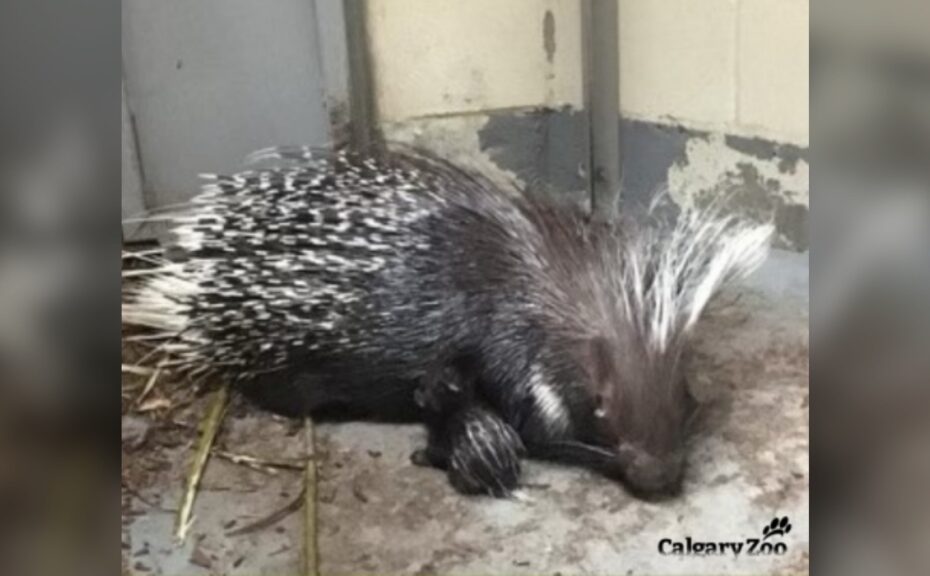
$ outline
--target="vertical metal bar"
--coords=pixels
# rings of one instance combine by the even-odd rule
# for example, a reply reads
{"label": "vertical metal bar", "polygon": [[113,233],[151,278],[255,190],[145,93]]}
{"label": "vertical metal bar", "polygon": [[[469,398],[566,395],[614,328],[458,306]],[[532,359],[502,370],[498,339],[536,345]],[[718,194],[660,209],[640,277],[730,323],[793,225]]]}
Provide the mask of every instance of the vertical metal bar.
{"label": "vertical metal bar", "polygon": [[347,38],[344,8],[342,3],[329,0],[313,0],[311,4],[312,12],[312,25],[316,26],[316,54],[323,80],[324,105],[328,113],[332,140],[337,142],[344,141],[348,136],[350,120],[349,87],[350,78],[348,56]]}
{"label": "vertical metal bar", "polygon": [[377,119],[374,98],[374,86],[367,29],[367,2],[363,0],[344,0],[345,27],[346,31],[349,67],[349,94],[350,138],[353,146],[360,150],[367,150],[378,144],[376,126]]}
{"label": "vertical metal bar", "polygon": [[594,205],[593,160],[593,145],[592,130],[593,122],[591,100],[592,87],[591,83],[593,76],[592,69],[591,24],[592,20],[591,9],[592,0],[580,0],[582,76],[582,103],[585,114],[585,168],[589,205],[589,211],[593,212]]}
{"label": "vertical metal bar", "polygon": [[[138,153],[137,141],[135,129],[126,99],[125,85],[122,85],[122,151],[121,155],[122,177],[121,200],[122,208],[121,212],[123,220],[141,217],[146,209],[143,189],[143,182]],[[123,223],[122,228],[124,240],[137,240],[140,227],[139,223]]]}
{"label": "vertical metal bar", "polygon": [[586,0],[583,15],[587,20],[583,27],[586,64],[586,104],[588,108],[591,151],[592,214],[595,219],[602,221],[612,220],[617,214],[619,201],[621,176],[619,102],[619,43],[618,0]]}

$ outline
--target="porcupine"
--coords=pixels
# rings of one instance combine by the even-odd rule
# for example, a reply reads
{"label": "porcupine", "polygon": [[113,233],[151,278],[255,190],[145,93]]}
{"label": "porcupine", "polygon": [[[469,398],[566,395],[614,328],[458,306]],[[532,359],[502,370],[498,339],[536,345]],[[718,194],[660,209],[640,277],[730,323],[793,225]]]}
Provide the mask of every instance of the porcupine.
{"label": "porcupine", "polygon": [[517,485],[523,446],[530,456],[574,462],[622,479],[634,492],[645,495],[673,493],[681,483],[690,399],[680,361],[703,309],[723,285],[751,271],[765,257],[771,226],[747,224],[713,209],[682,211],[672,224],[652,213],[611,223],[593,222],[581,209],[555,205],[541,197],[505,189],[481,175],[420,152],[407,150],[366,157],[344,149],[331,154],[295,147],[258,155],[279,160],[279,166],[212,178],[189,207],[173,215],[172,261],[132,294],[124,306],[123,321],[164,331],[176,364],[194,373],[217,372],[266,408],[289,415],[336,413],[351,417],[420,418],[430,427],[429,462],[447,467],[454,486],[465,491],[505,495]]}

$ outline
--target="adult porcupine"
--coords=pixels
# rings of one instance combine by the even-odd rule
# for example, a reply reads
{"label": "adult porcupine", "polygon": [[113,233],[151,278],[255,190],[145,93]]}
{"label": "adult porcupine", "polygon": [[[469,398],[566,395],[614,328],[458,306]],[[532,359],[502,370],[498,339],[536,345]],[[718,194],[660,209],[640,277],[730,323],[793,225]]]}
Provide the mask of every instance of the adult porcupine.
{"label": "adult porcupine", "polygon": [[177,363],[193,372],[213,371],[234,382],[267,407],[290,415],[337,409],[354,415],[390,418],[417,414],[416,389],[431,399],[443,397],[445,367],[453,366],[468,389],[461,418],[447,417],[447,407],[431,413],[431,446],[460,451],[438,461],[459,462],[449,473],[467,476],[454,484],[502,495],[514,487],[520,438],[531,455],[575,461],[623,478],[631,488],[650,493],[669,492],[680,483],[689,400],[679,361],[702,310],[723,284],[753,269],[765,255],[771,227],[747,225],[711,210],[682,212],[670,227],[653,215],[612,225],[591,223],[580,210],[555,206],[533,196],[511,193],[476,174],[420,153],[393,153],[367,158],[345,150],[329,155],[296,148],[263,155],[286,160],[277,167],[213,178],[188,208],[171,216],[176,228],[168,250],[173,260],[131,294],[124,308],[123,321],[164,331]]}

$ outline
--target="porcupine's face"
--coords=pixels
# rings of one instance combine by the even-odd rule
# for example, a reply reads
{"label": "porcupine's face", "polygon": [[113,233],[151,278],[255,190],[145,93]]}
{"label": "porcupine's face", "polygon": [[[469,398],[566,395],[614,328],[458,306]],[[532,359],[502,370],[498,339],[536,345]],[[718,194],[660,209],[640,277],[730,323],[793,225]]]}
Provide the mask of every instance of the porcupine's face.
{"label": "porcupine's face", "polygon": [[597,338],[590,345],[590,376],[594,391],[594,426],[599,444],[611,454],[611,465],[608,469],[616,472],[633,492],[644,498],[657,498],[675,495],[680,491],[685,461],[685,442],[688,424],[696,406],[687,388],[678,353],[657,355],[647,353],[634,338],[624,340]]}
{"label": "porcupine's face", "polygon": [[750,273],[764,261],[774,229],[770,224],[757,224],[724,214],[719,201],[678,212],[672,219],[658,212],[662,203],[657,201],[645,213],[604,225],[547,225],[550,273],[564,295],[553,309],[582,344],[576,363],[587,372],[582,381],[586,383],[583,421],[594,423],[579,430],[579,437],[556,448],[570,459],[617,474],[638,494],[657,497],[678,492],[684,468],[687,429],[695,407],[684,380],[681,358],[707,305],[722,288]]}

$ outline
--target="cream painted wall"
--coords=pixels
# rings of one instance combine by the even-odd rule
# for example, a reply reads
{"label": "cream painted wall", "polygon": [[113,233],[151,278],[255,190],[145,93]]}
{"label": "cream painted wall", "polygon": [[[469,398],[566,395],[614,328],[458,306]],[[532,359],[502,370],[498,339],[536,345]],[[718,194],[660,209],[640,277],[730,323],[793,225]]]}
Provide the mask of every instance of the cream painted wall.
{"label": "cream painted wall", "polygon": [[[630,117],[742,135],[756,135],[803,145],[808,144],[808,52],[809,0],[620,0],[621,104],[623,113]],[[369,0],[369,29],[380,118],[388,123],[423,117],[453,115],[532,106],[582,105],[579,1],[570,0]],[[546,13],[551,11],[551,33],[547,38]]]}
{"label": "cream painted wall", "polygon": [[[559,0],[369,0],[369,30],[380,117],[387,122],[416,117],[484,111],[494,109],[570,103],[578,105],[581,100],[581,63],[578,2]],[[554,27],[552,61],[547,56],[544,38],[544,21],[547,10],[551,10]]]}

